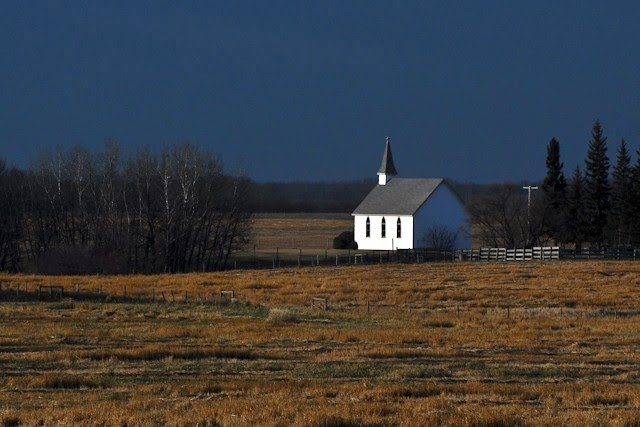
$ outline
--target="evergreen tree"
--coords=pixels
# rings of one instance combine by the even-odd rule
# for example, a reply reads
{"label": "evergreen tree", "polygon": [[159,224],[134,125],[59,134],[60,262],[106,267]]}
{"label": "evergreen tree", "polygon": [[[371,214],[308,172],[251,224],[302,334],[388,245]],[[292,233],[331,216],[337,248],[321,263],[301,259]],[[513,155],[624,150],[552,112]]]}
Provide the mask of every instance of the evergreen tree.
{"label": "evergreen tree", "polygon": [[574,242],[577,249],[580,249],[587,235],[588,222],[585,213],[585,199],[584,178],[579,166],[576,166],[568,188],[567,207],[567,223],[568,240]]}
{"label": "evergreen tree", "polygon": [[617,155],[617,159],[613,171],[613,177],[611,189],[611,209],[609,219],[610,237],[610,241],[616,245],[630,244],[630,231],[633,197],[631,186],[632,182],[631,158],[624,139],[622,139]]}
{"label": "evergreen tree", "polygon": [[589,223],[587,238],[591,244],[594,244],[600,247],[605,243],[605,229],[607,224],[610,207],[609,200],[610,192],[609,179],[609,160],[607,156],[607,139],[603,134],[602,128],[600,122],[596,121],[593,127],[591,140],[589,146],[586,162],[585,177],[585,210]]}
{"label": "evergreen tree", "polygon": [[630,199],[631,197],[630,216],[629,214],[630,222],[631,243],[637,246],[640,242],[640,150],[636,150],[636,163],[632,169],[631,178],[631,192]]}
{"label": "evergreen tree", "polygon": [[566,224],[567,208],[567,184],[562,170],[564,165],[560,160],[560,149],[559,142],[553,137],[549,142],[547,148],[547,156],[546,160],[547,172],[542,187],[544,198],[544,233],[559,243],[565,243],[567,240],[567,228]]}

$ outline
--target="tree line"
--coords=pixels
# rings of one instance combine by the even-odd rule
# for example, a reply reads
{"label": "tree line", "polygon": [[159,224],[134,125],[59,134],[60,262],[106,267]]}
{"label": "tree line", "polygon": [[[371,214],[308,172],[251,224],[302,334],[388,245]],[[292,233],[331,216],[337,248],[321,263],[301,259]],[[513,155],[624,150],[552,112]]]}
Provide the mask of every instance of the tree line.
{"label": "tree line", "polygon": [[293,213],[297,212],[312,213],[325,213],[352,212],[372,188],[376,186],[378,180],[372,179],[332,182],[282,182],[252,183],[254,197],[251,203],[252,211],[256,213],[275,212]]}
{"label": "tree line", "polygon": [[600,122],[596,121],[593,125],[583,168],[576,166],[568,180],[565,176],[560,155],[560,143],[554,137],[548,142],[546,157],[546,175],[540,186],[541,195],[534,194],[531,205],[527,203],[525,191],[521,185],[505,183],[489,186],[480,195],[467,199],[477,237],[485,244],[492,246],[523,247],[551,244],[557,244],[562,246],[573,245],[577,248],[588,247],[630,247],[640,244],[640,149],[636,153],[636,163],[632,164],[631,154],[624,139],[620,141],[614,165],[611,169],[608,154],[608,142]]}
{"label": "tree line", "polygon": [[107,143],[102,151],[95,153],[81,146],[65,151],[45,152],[27,169],[8,168],[5,161],[0,160],[0,270],[51,273],[143,273],[196,271],[224,269],[231,253],[243,246],[250,236],[250,182],[246,177],[226,174],[218,157],[189,143],[177,144],[156,152],[144,147],[131,156],[123,156],[117,143]]}

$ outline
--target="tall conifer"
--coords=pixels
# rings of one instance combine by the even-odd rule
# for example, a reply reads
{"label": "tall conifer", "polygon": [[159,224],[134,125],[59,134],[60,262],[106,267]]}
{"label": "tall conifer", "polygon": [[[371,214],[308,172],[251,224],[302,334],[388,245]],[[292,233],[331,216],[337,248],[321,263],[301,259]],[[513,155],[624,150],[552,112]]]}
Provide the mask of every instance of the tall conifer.
{"label": "tall conifer", "polygon": [[585,212],[585,201],[584,178],[579,166],[576,166],[569,184],[567,202],[567,220],[568,240],[573,241],[579,250],[586,237],[588,230],[588,224]]}
{"label": "tall conifer", "polygon": [[616,163],[613,169],[612,177],[613,175],[611,190],[611,209],[609,218],[610,238],[611,242],[616,245],[630,244],[630,231],[633,197],[631,186],[632,182],[631,158],[624,139],[622,139],[617,155]]}
{"label": "tall conifer", "polygon": [[631,243],[637,246],[640,242],[640,150],[636,150],[636,162],[632,169],[631,178],[631,197],[630,227],[631,239]]}
{"label": "tall conifer", "polygon": [[610,203],[609,199],[610,195],[609,176],[609,160],[607,156],[607,139],[603,134],[601,123],[597,120],[594,124],[586,161],[585,176],[585,211],[589,223],[587,239],[590,243],[601,247],[605,242],[605,229],[607,224],[610,207]]}
{"label": "tall conifer", "polygon": [[561,243],[565,243],[567,239],[566,214],[567,216],[567,184],[562,170],[564,165],[560,160],[560,149],[559,142],[553,137],[549,142],[547,148],[547,156],[546,160],[547,172],[542,187],[544,198],[544,229],[546,234],[557,242]]}

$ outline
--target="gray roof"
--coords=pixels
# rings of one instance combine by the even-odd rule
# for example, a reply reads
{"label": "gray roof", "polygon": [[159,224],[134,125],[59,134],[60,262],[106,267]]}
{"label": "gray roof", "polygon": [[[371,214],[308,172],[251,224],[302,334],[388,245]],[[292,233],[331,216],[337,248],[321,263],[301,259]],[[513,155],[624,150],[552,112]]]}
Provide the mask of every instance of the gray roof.
{"label": "gray roof", "polygon": [[397,171],[394,164],[390,144],[390,138],[387,136],[385,149],[380,167],[378,173],[381,174],[393,175],[397,175]]}
{"label": "gray roof", "polygon": [[413,215],[443,181],[443,179],[412,179],[394,178],[385,185],[377,185],[364,199],[353,212],[354,215],[359,214]]}

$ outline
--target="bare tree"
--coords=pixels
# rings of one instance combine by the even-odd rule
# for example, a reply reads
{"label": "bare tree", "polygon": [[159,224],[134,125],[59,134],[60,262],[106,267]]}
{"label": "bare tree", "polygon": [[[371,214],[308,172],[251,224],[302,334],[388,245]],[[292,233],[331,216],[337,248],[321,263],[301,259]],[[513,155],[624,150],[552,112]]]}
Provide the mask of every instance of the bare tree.
{"label": "bare tree", "polygon": [[442,225],[435,225],[428,228],[422,239],[423,242],[427,248],[443,251],[452,250],[454,246],[459,233],[449,227]]}
{"label": "bare tree", "polygon": [[22,212],[22,205],[20,201],[22,174],[15,169],[8,169],[4,160],[0,158],[0,270],[6,270],[14,272],[19,271],[20,255],[20,243],[23,233],[23,223],[21,222]]}
{"label": "bare tree", "polygon": [[530,215],[530,228],[527,219],[528,215],[526,194],[522,190],[520,185],[510,184],[504,184],[495,184],[490,186],[480,194],[470,199],[468,206],[472,219],[472,226],[483,245],[498,247],[526,247],[541,243],[542,230],[541,219],[541,204],[533,197]]}
{"label": "bare tree", "polygon": [[[250,223],[249,180],[241,176],[228,176],[224,174],[222,163],[216,156],[188,143],[174,145],[157,154],[145,148],[124,160],[116,143],[108,143],[102,152],[92,153],[81,147],[44,155],[25,173],[16,173],[14,184],[7,184],[5,163],[0,164],[0,186],[11,189],[3,192],[0,202],[0,221],[5,221],[0,232],[0,269],[6,269],[10,250],[8,241],[16,242],[13,259],[31,266],[33,270],[53,273],[68,272],[176,272],[225,268],[228,257],[246,243]],[[15,232],[20,238],[11,237],[9,232]]]}

